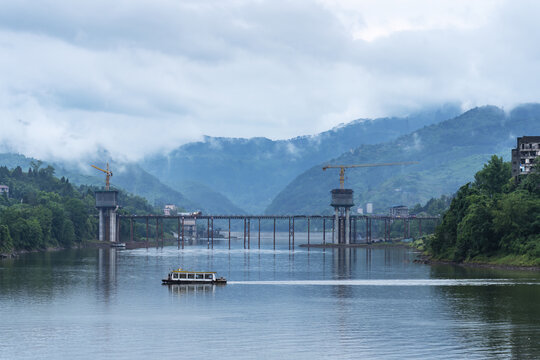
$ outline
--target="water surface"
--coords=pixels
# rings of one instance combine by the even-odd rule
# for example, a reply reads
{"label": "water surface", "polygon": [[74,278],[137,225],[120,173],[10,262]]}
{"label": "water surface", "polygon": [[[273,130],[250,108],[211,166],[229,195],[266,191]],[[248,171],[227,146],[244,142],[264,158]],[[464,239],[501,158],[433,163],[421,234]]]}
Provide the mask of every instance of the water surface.
{"label": "water surface", "polygon": [[[294,252],[289,252],[286,236],[282,234],[275,252],[269,239],[263,238],[262,250],[252,241],[250,250],[241,249],[242,241],[234,241],[232,250],[228,250],[226,241],[215,241],[214,249],[207,249],[206,241],[180,250],[174,247],[128,250],[86,249],[24,255],[14,260],[0,261],[0,358],[13,359],[53,358],[57,359],[92,358],[132,359],[139,358],[209,358],[224,359],[253,358],[346,359],[371,358],[375,359],[540,358],[540,278],[538,273],[414,264],[415,254],[404,248],[352,249],[331,250],[295,248]],[[169,270],[180,265],[189,270],[213,270],[230,281],[226,286],[163,286],[160,281]],[[299,235],[296,244],[306,242]]]}

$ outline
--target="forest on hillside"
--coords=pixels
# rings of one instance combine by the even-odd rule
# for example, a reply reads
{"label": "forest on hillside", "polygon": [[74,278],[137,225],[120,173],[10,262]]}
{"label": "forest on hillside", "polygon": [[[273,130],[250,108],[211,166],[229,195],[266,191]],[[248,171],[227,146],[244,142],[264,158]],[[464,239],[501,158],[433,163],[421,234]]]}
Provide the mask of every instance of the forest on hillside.
{"label": "forest on hillside", "polygon": [[[28,251],[59,247],[66,248],[79,245],[83,242],[96,239],[98,221],[94,193],[97,187],[87,186],[75,187],[65,177],[58,178],[54,176],[55,169],[51,166],[41,168],[42,162],[33,163],[26,173],[18,166],[11,170],[4,166],[0,166],[0,184],[9,186],[9,194],[5,193],[0,195],[0,253],[7,253],[24,250]],[[119,212],[126,214],[142,214],[157,213],[159,210],[149,205],[147,201],[143,198],[119,191],[119,202],[123,205]],[[129,232],[128,225],[121,226],[121,233],[125,236]]]}
{"label": "forest on hillside", "polygon": [[385,213],[389,207],[396,205],[405,205],[412,206],[417,203],[424,203],[434,197],[455,193],[460,186],[474,180],[474,174],[495,154],[506,158],[510,156],[512,148],[516,146],[516,134],[540,134],[540,104],[519,106],[508,113],[497,107],[489,106],[472,109],[455,118],[425,127],[391,141],[373,145],[364,144],[335,158],[320,164],[301,174],[279,193],[265,212],[269,214],[311,213],[315,212],[331,214],[330,190],[339,186],[337,171],[322,171],[322,166],[329,164],[356,164],[418,161],[416,165],[379,167],[359,169],[351,169],[346,172],[345,186],[354,190],[354,203],[361,207],[370,201],[376,213]]}
{"label": "forest on hillside", "polygon": [[540,171],[534,171],[517,182],[511,177],[511,164],[494,155],[475,176],[473,182],[463,185],[456,194],[435,233],[427,242],[427,249],[435,258],[453,260],[458,262],[467,261],[479,261],[506,257],[513,262],[520,265],[540,265]]}

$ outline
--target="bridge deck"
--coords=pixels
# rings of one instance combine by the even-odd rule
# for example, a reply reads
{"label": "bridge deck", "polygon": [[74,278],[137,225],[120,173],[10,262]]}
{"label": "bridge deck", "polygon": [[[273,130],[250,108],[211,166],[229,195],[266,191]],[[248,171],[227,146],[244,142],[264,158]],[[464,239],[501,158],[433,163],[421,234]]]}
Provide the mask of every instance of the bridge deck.
{"label": "bridge deck", "polygon": [[[294,249],[295,237],[295,223],[297,219],[303,219],[307,225],[307,243],[309,247],[311,236],[310,225],[312,220],[321,219],[322,223],[323,244],[326,244],[326,220],[331,220],[327,231],[332,233],[331,243],[337,234],[335,227],[334,215],[308,215],[304,214],[288,215],[227,215],[219,214],[197,215],[193,214],[187,215],[159,215],[155,214],[139,215],[131,215],[118,215],[118,229],[120,229],[120,219],[129,219],[130,225],[130,240],[133,241],[134,230],[132,223],[138,219],[146,219],[146,242],[148,247],[149,231],[149,219],[155,220],[155,231],[156,245],[161,237],[161,246],[164,242],[164,230],[163,221],[167,219],[176,219],[178,226],[177,234],[178,248],[184,248],[185,237],[186,233],[192,237],[197,234],[196,220],[201,220],[206,220],[206,237],[208,241],[208,248],[213,247],[214,243],[214,220],[228,220],[228,236],[229,250],[231,246],[231,220],[243,220],[243,237],[245,249],[250,249],[251,239],[252,219],[258,223],[258,245],[260,249],[261,239],[261,220],[273,220],[273,246],[275,250],[276,238],[276,226],[277,220],[288,220],[289,249]],[[403,221],[403,238],[409,238],[411,234],[410,225],[411,221],[416,221],[418,224],[420,237],[422,233],[422,220],[431,220],[440,221],[440,216],[410,216],[404,217],[373,214],[375,215],[351,215],[349,221],[349,228],[354,230],[349,232],[349,240],[341,239],[346,243],[353,243],[358,233],[357,224],[359,220],[365,220],[365,243],[372,243],[372,221],[384,221],[384,240],[390,240],[391,226],[395,221]],[[189,224],[185,224],[185,220],[195,220]]]}

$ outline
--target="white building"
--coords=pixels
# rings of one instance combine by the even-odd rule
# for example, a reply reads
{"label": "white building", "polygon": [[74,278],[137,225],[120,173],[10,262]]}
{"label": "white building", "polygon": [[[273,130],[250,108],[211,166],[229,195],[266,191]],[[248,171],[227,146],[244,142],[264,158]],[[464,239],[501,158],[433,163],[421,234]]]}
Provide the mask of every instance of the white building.
{"label": "white building", "polygon": [[366,213],[368,214],[372,214],[373,212],[373,203],[367,203],[366,206]]}
{"label": "white building", "polygon": [[164,214],[164,215],[168,216],[172,215],[176,215],[177,213],[177,207],[174,205],[165,205],[164,210],[163,208]]}

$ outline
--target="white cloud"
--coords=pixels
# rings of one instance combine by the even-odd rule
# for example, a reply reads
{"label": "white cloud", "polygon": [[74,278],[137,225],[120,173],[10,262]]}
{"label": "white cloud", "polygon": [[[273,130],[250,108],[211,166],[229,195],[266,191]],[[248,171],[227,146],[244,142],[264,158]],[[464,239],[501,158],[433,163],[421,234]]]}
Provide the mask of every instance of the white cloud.
{"label": "white cloud", "polygon": [[500,9],[504,2],[500,0],[487,1],[469,0],[409,0],[405,1],[393,0],[319,0],[323,4],[335,14],[345,26],[349,28],[353,38],[370,42],[399,32],[410,31],[425,31],[450,29],[457,30],[474,30],[486,25],[494,12]]}
{"label": "white cloud", "polygon": [[3,148],[42,158],[74,159],[105,150],[115,158],[133,160],[153,152],[169,150],[187,141],[202,139],[203,135],[283,138],[323,131],[356,118],[403,114],[431,104],[459,101],[465,108],[489,103],[509,107],[520,102],[539,101],[540,85],[533,75],[539,66],[540,29],[536,22],[540,4],[533,1],[452,0],[370,1],[334,0],[292,1],[202,0],[178,1],[168,0],[80,1],[67,4],[58,0],[26,1],[0,1],[0,113],[2,124],[0,143]]}

